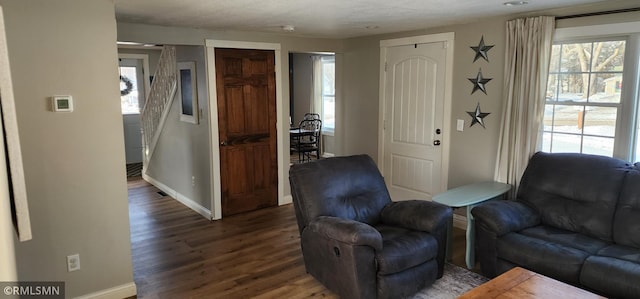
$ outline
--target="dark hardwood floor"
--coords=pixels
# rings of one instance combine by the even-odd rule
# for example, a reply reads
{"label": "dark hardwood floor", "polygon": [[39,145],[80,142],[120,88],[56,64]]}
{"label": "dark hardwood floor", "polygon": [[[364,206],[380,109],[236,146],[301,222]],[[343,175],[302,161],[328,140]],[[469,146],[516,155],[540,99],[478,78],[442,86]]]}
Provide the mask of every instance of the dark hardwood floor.
{"label": "dark hardwood floor", "polygon": [[[299,234],[292,205],[269,208],[225,218],[219,221],[210,221],[171,198],[159,194],[157,188],[138,178],[129,180],[129,207],[134,277],[138,292],[138,298],[331,298],[337,297],[305,272],[299,244]],[[453,264],[464,266],[464,230],[454,229],[454,239]]]}

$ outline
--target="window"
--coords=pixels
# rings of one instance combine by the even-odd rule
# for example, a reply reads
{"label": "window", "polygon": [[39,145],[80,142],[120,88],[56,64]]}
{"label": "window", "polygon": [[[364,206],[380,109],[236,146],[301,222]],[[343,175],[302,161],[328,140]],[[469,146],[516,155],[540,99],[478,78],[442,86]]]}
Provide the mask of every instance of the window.
{"label": "window", "polygon": [[602,155],[616,157],[628,160],[639,160],[640,144],[637,137],[639,124],[635,120],[637,113],[637,93],[636,84],[623,85],[623,77],[626,83],[638,81],[637,57],[638,46],[634,46],[639,40],[634,36],[611,38],[604,37],[557,43],[553,45],[550,66],[543,123],[543,130],[541,150],[548,152],[571,152]]}
{"label": "window", "polygon": [[140,110],[138,96],[137,67],[133,66],[119,66],[120,76],[120,84],[121,102],[121,106],[122,114],[139,114]]}
{"label": "window", "polygon": [[323,132],[326,133],[333,134],[335,127],[335,60],[334,56],[326,56],[321,59],[322,71],[322,120]]}
{"label": "window", "polygon": [[617,118],[621,105],[621,93],[625,44],[624,40],[557,44],[553,46],[548,83],[544,119],[543,150],[551,152],[575,152],[613,156]]}

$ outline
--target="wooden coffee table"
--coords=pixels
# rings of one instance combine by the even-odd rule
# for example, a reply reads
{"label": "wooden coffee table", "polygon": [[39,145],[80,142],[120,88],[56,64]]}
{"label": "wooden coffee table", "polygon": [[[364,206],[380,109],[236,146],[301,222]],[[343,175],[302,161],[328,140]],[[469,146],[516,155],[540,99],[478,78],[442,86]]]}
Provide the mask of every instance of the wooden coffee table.
{"label": "wooden coffee table", "polygon": [[524,299],[543,298],[583,299],[598,298],[606,298],[564,283],[534,272],[518,267],[516,267],[491,280],[486,283],[475,288],[459,297],[463,299],[476,298]]}

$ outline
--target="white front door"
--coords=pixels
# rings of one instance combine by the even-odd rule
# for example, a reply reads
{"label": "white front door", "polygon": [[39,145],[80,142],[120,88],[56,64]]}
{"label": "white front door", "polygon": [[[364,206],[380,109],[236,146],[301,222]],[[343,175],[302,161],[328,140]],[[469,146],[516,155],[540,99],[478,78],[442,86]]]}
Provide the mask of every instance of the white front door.
{"label": "white front door", "polygon": [[143,70],[143,63],[142,59],[121,58],[120,61],[120,72],[121,82],[120,86],[121,90],[121,95],[125,144],[126,164],[142,163],[143,151],[140,113],[144,104],[145,98],[145,88]]}
{"label": "white front door", "polygon": [[445,139],[445,120],[449,122],[449,117],[445,112],[445,98],[447,82],[447,41],[386,47],[386,69],[383,73],[384,94],[382,168],[386,183],[393,200],[423,199],[431,200],[432,196],[446,189],[445,165],[443,167],[443,143]]}

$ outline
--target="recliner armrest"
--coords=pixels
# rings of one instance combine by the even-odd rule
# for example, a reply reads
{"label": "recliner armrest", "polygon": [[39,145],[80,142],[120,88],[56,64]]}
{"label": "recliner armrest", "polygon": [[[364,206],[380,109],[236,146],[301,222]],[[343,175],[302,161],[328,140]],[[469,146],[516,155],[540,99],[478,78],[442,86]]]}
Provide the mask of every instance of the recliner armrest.
{"label": "recliner armrest", "polygon": [[447,227],[449,222],[452,217],[452,209],[445,205],[434,202],[421,200],[411,200],[407,201],[393,202],[384,207],[381,213],[381,219],[382,223],[430,233]]}
{"label": "recliner armrest", "polygon": [[520,202],[507,200],[497,200],[488,202],[475,207],[470,211],[476,221],[476,225],[481,225],[485,229],[495,233],[497,237],[510,232],[517,231],[540,224],[540,216],[535,210]]}
{"label": "recliner armrest", "polygon": [[382,250],[382,236],[377,230],[368,224],[352,220],[329,216],[319,216],[309,224],[307,228],[313,232],[338,241],[353,245],[364,245],[372,247],[376,250]]}

